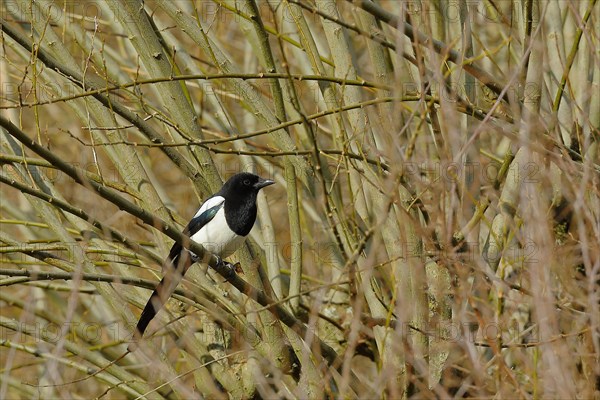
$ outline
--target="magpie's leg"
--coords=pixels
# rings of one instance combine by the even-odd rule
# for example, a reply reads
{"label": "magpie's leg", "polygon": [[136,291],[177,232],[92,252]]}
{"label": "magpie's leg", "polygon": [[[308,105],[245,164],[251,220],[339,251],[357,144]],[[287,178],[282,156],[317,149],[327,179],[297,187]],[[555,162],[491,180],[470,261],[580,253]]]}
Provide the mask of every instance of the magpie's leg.
{"label": "magpie's leg", "polygon": [[229,279],[236,275],[235,274],[236,269],[234,265],[228,262],[223,260],[220,256],[216,255],[215,255],[217,259],[217,265],[226,268],[225,277],[227,279]]}

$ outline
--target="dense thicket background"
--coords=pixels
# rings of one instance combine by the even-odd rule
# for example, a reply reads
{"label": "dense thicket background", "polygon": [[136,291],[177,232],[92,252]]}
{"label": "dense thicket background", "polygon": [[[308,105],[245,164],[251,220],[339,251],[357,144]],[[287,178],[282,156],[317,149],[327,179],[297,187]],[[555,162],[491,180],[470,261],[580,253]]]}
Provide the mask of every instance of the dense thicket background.
{"label": "dense thicket background", "polygon": [[[287,0],[279,1],[4,0],[1,5],[0,116],[0,398],[380,398],[489,397],[510,398],[599,398],[600,376],[599,286],[600,264],[600,10],[596,0],[378,1]],[[148,331],[138,350],[124,356],[133,327],[161,272],[161,263],[184,223],[225,179],[238,171],[253,171],[277,182],[259,197],[259,219],[246,246],[231,257],[243,270],[234,286],[206,266],[196,265]]]}

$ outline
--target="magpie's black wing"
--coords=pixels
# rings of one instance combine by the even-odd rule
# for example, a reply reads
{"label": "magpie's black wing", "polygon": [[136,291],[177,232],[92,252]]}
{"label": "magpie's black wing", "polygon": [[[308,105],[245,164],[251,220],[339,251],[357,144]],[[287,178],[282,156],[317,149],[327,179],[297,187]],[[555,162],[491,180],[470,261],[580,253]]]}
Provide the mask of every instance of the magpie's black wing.
{"label": "magpie's black wing", "polygon": [[[164,272],[164,276],[152,294],[143,311],[136,327],[137,337],[141,338],[148,325],[171,295],[189,268],[193,263],[192,258],[192,254],[178,243],[175,243],[172,247],[166,260],[163,268]],[[213,196],[205,202],[183,231],[189,238],[199,231],[214,218],[217,213],[224,205],[224,198],[220,196]]]}

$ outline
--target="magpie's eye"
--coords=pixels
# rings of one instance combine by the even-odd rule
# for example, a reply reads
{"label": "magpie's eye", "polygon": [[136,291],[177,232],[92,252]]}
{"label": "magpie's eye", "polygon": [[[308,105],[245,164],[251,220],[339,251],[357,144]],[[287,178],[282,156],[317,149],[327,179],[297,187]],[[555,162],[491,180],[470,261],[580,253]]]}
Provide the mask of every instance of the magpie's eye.
{"label": "magpie's eye", "polygon": [[251,185],[251,181],[249,179],[245,179],[243,182],[243,183],[245,186],[249,186]]}

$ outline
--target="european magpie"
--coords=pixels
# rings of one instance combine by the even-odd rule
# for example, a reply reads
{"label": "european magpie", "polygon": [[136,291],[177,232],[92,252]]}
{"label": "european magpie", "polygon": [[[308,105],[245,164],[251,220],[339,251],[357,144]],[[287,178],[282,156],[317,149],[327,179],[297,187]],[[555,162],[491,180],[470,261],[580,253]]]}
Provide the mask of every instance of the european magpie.
{"label": "european magpie", "polygon": [[149,323],[154,317],[173,292],[191,265],[197,261],[207,261],[211,253],[219,257],[219,264],[226,257],[234,253],[243,243],[255,223],[257,212],[256,201],[259,190],[275,182],[250,173],[238,173],[230,178],[219,191],[205,201],[182,232],[192,240],[202,245],[207,251],[205,259],[199,260],[196,255],[185,249],[178,242],[173,245],[165,262],[165,275],[152,294],[145,307],[136,328],[136,334],[138,338],[142,336]]}

